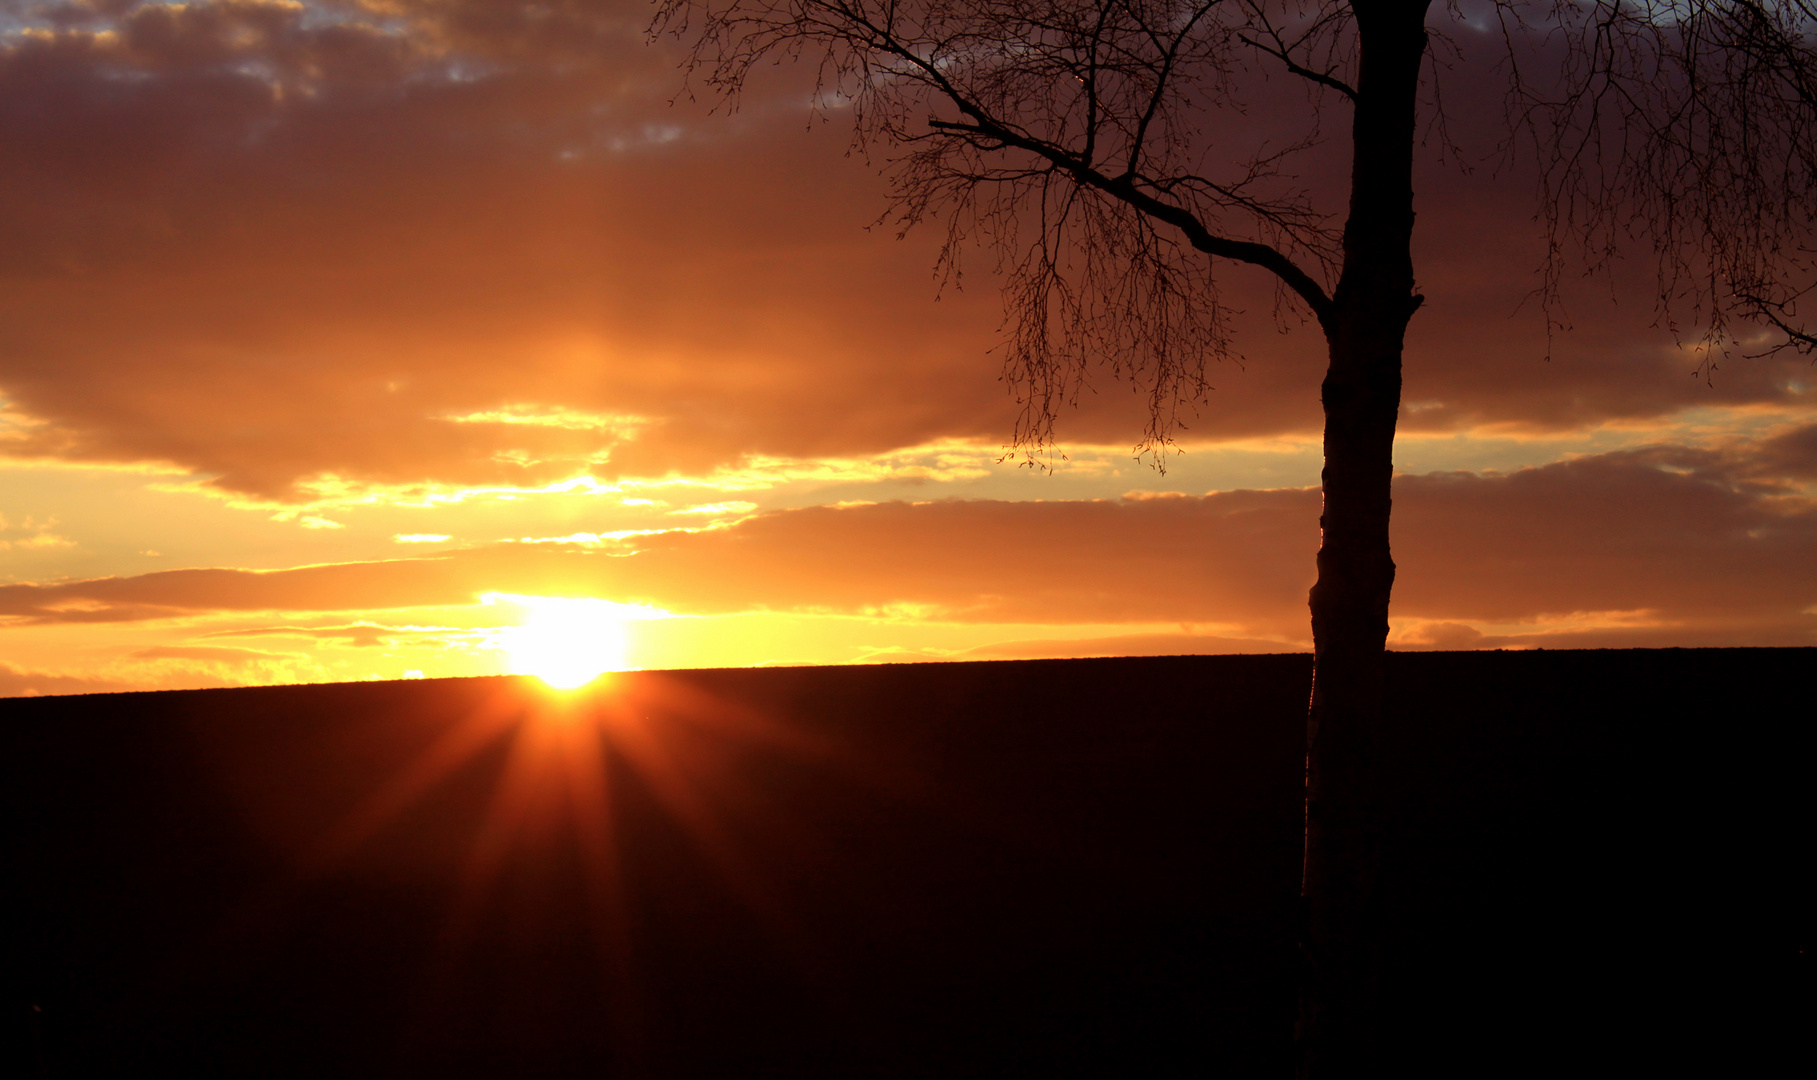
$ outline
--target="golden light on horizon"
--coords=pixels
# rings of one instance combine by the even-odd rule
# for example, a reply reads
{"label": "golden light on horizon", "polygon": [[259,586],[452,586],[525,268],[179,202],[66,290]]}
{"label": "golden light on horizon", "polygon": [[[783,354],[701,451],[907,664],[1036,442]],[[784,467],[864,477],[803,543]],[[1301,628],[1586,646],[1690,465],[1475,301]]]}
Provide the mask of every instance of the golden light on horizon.
{"label": "golden light on horizon", "polygon": [[523,609],[522,623],[501,632],[498,643],[509,654],[512,673],[536,676],[555,689],[575,689],[606,673],[625,669],[629,638],[626,621],[656,614],[650,609],[590,598],[569,598],[488,594],[483,598],[487,603],[506,602]]}

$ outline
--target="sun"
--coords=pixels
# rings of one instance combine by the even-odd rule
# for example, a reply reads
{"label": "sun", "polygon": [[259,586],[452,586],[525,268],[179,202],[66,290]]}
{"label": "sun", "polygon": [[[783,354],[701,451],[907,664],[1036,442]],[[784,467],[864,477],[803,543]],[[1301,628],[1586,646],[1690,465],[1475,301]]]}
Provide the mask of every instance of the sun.
{"label": "sun", "polygon": [[602,600],[487,594],[487,602],[506,601],[525,610],[521,625],[505,629],[498,642],[508,652],[513,673],[537,676],[554,688],[571,689],[584,685],[604,673],[625,669],[627,646],[626,618],[635,616],[639,609]]}

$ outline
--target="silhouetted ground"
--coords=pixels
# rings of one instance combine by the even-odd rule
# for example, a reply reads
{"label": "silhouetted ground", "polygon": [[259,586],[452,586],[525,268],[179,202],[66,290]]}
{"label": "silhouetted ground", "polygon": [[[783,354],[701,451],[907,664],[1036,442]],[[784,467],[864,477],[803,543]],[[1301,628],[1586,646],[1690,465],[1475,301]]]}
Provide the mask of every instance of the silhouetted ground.
{"label": "silhouetted ground", "polygon": [[[567,703],[520,679],[484,679],[0,700],[9,1065],[50,1077],[714,1077],[1286,1076],[1290,1061],[1302,731],[1310,658],[1237,656],[627,674]],[[1806,1072],[1811,649],[1393,655],[1384,892],[1388,1042],[1396,1076],[1769,1075]]]}

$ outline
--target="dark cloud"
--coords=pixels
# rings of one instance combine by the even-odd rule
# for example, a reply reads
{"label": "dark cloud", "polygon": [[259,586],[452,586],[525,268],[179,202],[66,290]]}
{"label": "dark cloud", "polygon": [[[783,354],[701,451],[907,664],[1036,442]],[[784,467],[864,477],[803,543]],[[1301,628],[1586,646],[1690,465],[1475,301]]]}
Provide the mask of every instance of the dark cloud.
{"label": "dark cloud", "polygon": [[[521,402],[653,419],[616,466],[653,472],[704,467],[750,453],[806,455],[919,441],[953,429],[954,391],[999,410],[1001,393],[960,337],[982,342],[994,308],[959,295],[935,308],[925,243],[911,252],[861,227],[875,212],[876,189],[833,132],[802,132],[799,118],[702,124],[704,109],[672,109],[674,54],[644,46],[641,19],[570,20],[550,33],[499,29],[501,4],[458,8],[415,36],[352,24],[313,24],[291,4],[203,4],[135,11],[114,38],[82,33],[15,40],[0,58],[0,134],[10,149],[0,170],[0,273],[9,283],[0,352],[0,388],[51,424],[14,449],[86,459],[166,459],[219,475],[223,487],[281,497],[295,478],[325,472],[374,481],[531,482],[567,476],[617,445],[621,433],[529,425],[451,424],[444,417]],[[547,41],[565,41],[562,63],[530,62]]]}
{"label": "dark cloud", "polygon": [[1797,428],[1762,441],[1752,455],[1755,474],[1767,478],[1781,477],[1809,481],[1817,478],[1817,424]]}
{"label": "dark cloud", "polygon": [[1653,610],[1689,625],[1791,620],[1816,626],[1806,610],[1817,604],[1817,568],[1808,555],[1817,548],[1817,510],[1806,497],[1782,502],[1775,491],[1742,478],[1753,471],[1751,459],[1669,447],[1588,457],[1497,477],[1445,473],[1397,479],[1395,492],[1396,610],[1431,619],[1509,621],[1545,614]]}
{"label": "dark cloud", "polygon": [[[648,5],[630,2],[293,4],[276,0],[202,0],[184,5],[52,4],[31,8],[47,33],[7,39],[0,61],[0,391],[47,424],[11,444],[12,454],[178,462],[232,490],[290,499],[296,479],[323,474],[372,482],[535,483],[594,470],[651,475],[702,470],[750,455],[856,455],[952,436],[1003,439],[1015,416],[994,368],[995,281],[977,265],[969,289],[934,300],[932,235],[902,243],[863,228],[884,206],[879,183],[847,150],[841,119],[806,130],[807,71],[769,72],[739,114],[709,116],[704,105],[668,104],[681,86],[673,45],[644,43]],[[1411,331],[1408,430],[1492,423],[1539,429],[1659,416],[1695,404],[1808,401],[1795,361],[1736,362],[1707,387],[1651,322],[1651,283],[1645,272],[1572,294],[1577,329],[1548,348],[1536,313],[1512,316],[1541,256],[1525,174],[1421,164],[1419,268],[1428,303]],[[1233,437],[1315,430],[1322,346],[1312,329],[1274,334],[1268,281],[1238,268],[1224,274],[1249,362],[1222,369],[1190,433]],[[1130,443],[1139,428],[1140,396],[1103,380],[1060,429],[1066,438]],[[634,429],[449,422],[449,417],[516,403],[648,420]],[[1493,72],[1474,55],[1450,78],[1458,128],[1494,124]]]}

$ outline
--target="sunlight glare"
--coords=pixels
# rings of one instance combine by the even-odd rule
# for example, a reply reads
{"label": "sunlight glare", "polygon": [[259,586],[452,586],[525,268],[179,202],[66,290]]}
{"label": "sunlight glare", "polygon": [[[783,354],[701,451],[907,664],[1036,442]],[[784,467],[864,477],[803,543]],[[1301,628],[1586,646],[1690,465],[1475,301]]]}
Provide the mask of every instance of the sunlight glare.
{"label": "sunlight glare", "polygon": [[522,624],[503,631],[498,642],[509,655],[513,673],[537,676],[553,688],[575,689],[610,671],[626,669],[627,634],[625,622],[630,618],[648,617],[647,609],[602,600],[489,594],[484,598],[488,603],[504,601],[524,609]]}

